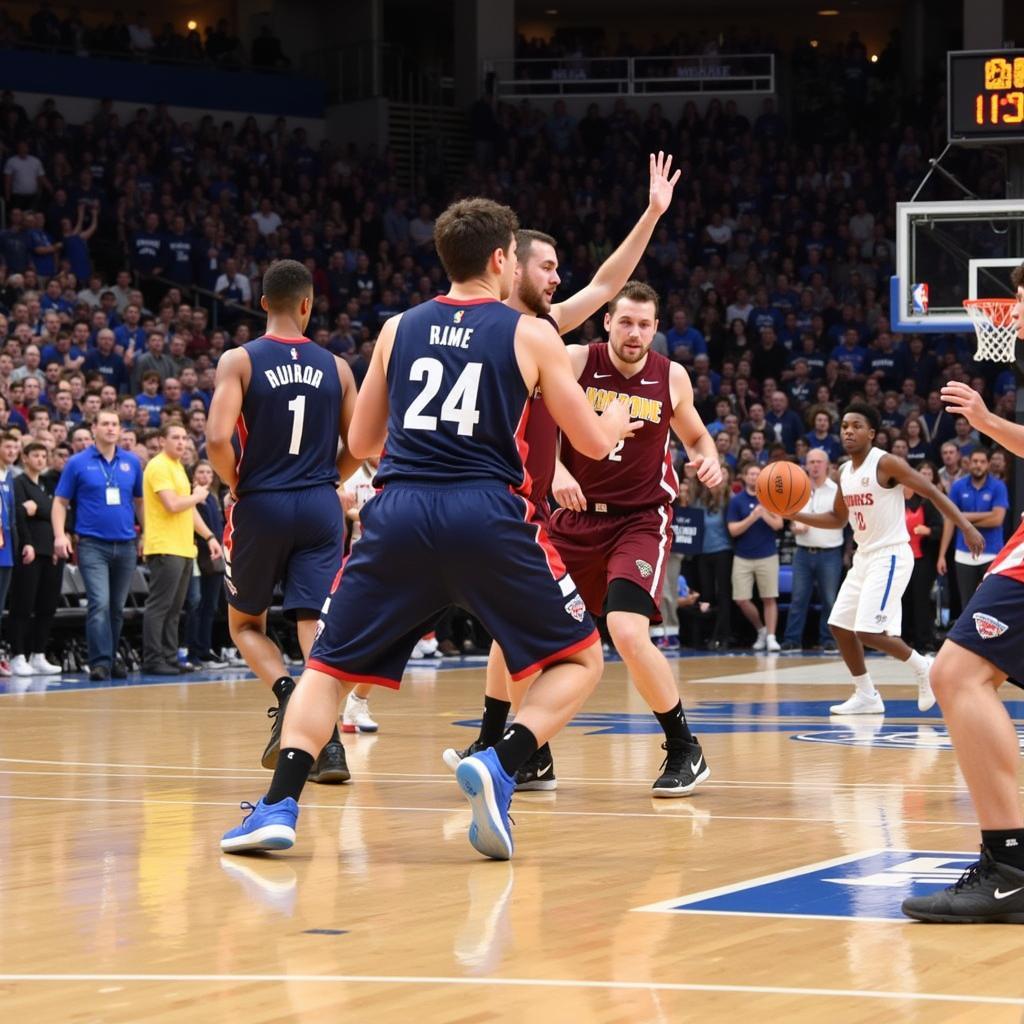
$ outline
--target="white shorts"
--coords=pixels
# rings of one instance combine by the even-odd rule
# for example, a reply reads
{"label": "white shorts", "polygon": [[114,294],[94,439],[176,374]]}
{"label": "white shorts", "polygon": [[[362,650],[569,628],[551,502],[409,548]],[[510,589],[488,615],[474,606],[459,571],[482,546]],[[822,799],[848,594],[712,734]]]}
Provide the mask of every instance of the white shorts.
{"label": "white shorts", "polygon": [[857,632],[880,633],[899,636],[902,624],[902,598],[913,571],[914,559],[909,543],[877,549],[869,553],[855,552],[851,569],[843,581],[828,620],[829,625]]}

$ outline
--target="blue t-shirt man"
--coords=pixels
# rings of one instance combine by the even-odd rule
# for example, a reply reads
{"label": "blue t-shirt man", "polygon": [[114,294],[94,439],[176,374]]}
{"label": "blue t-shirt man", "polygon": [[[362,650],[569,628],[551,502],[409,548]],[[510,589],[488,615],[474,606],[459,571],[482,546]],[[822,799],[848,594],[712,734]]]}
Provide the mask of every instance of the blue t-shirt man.
{"label": "blue t-shirt man", "polygon": [[[756,521],[743,533],[733,538],[735,556],[750,559],[768,558],[777,554],[777,545],[776,532],[764,519]],[[731,498],[727,507],[726,522],[730,523],[744,521],[759,504],[756,494],[745,489]]]}
{"label": "blue t-shirt man", "polygon": [[132,541],[136,538],[134,500],[142,497],[142,466],[136,455],[116,447],[110,459],[104,457],[99,447],[94,445],[71,457],[67,462],[56,487],[56,496],[73,503],[75,510],[75,532],[81,536],[112,542]]}
{"label": "blue t-shirt man", "polygon": [[[1009,509],[1008,492],[1005,483],[987,473],[987,462],[986,458],[986,474],[979,479],[975,479],[973,464],[971,474],[958,479],[952,484],[949,494],[950,500],[964,513],[987,513],[998,508]],[[973,559],[965,542],[962,530],[956,529],[956,561],[977,566],[994,559],[1004,544],[1004,528],[1000,525],[991,527],[978,527],[985,541],[984,553],[979,560]],[[981,463],[980,458],[971,462]]]}

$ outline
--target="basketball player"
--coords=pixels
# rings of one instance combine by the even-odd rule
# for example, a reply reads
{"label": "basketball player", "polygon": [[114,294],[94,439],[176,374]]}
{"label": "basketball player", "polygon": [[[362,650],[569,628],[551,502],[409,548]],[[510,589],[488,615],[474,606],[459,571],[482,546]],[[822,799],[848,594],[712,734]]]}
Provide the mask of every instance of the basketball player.
{"label": "basketball player", "polygon": [[457,603],[478,617],[501,645],[516,685],[524,691],[516,721],[495,745],[460,762],[456,776],[472,807],[469,842],[488,858],[509,859],[513,851],[508,814],[517,769],[575,714],[598,681],[603,663],[598,636],[576,587],[542,528],[533,523],[521,446],[532,395],[538,384],[559,427],[585,453],[601,458],[643,425],[618,404],[598,418],[577,385],[565,347],[547,324],[504,306],[514,281],[517,219],[511,210],[484,198],[455,202],[435,223],[435,246],[453,286],[450,293],[389,319],[381,331],[348,435],[353,455],[361,459],[385,450],[375,482],[383,489],[361,510],[363,532],[325,602],[313,649],[284,721],[281,755],[270,788],[241,825],[223,835],[221,849],[228,852],[289,848],[294,842],[299,797],[314,757],[328,737],[342,697],[358,681],[397,688],[412,647],[445,606]]}
{"label": "basketball player", "polygon": [[850,521],[857,547],[851,568],[841,586],[828,621],[844,661],[854,679],[855,691],[847,701],[829,708],[832,715],[883,714],[886,709],[865,665],[864,646],[875,648],[911,666],[917,681],[919,710],[927,711],[936,703],[928,680],[932,659],[912,650],[901,638],[902,598],[913,571],[913,556],[906,527],[902,485],[923,496],[964,531],[965,541],[973,554],[983,550],[985,540],[946,495],[903,460],[871,444],[881,424],[878,411],[859,401],[846,408],[841,423],[841,443],[850,459],[840,469],[839,487],[831,513],[801,513],[789,518],[806,526],[827,529],[842,529]]}
{"label": "basketball player", "polygon": [[646,285],[632,281],[612,300],[604,320],[608,342],[567,348],[575,375],[595,409],[603,410],[623,403],[644,426],[635,436],[623,440],[604,459],[595,459],[563,438],[562,453],[565,475],[555,482],[555,496],[562,507],[551,516],[550,535],[592,614],[607,614],[608,630],[636,685],[665,731],[666,763],[651,792],[658,797],[688,796],[710,773],[700,747],[688,728],[671,667],[649,637],[650,621],[660,622],[660,599],[668,549],[671,545],[671,506],[679,488],[668,452],[669,426],[681,437],[703,483],[712,488],[721,481],[721,467],[712,441],[693,406],[691,384],[683,367],[650,350],[657,324],[658,295]]}
{"label": "basketball player", "polygon": [[[576,328],[617,295],[644,254],[659,219],[670,207],[674,188],[682,172],[671,173],[672,157],[661,152],[649,156],[649,206],[617,249],[603,263],[589,284],[563,302],[551,303],[560,282],[555,238],[537,231],[521,230],[517,233],[517,267],[513,291],[505,303],[517,311],[546,319],[563,336]],[[558,427],[536,392],[525,437],[528,448],[526,467],[533,484],[530,499],[534,507],[534,521],[546,525],[550,515],[549,499],[555,471]],[[503,733],[511,706],[509,699],[509,679],[504,657],[497,643],[492,643],[487,667],[484,709],[478,738],[462,752],[450,747],[443,752],[443,760],[455,772],[460,760],[493,744]],[[558,787],[549,745],[543,744],[517,775],[517,790],[553,790]]]}
{"label": "basketball player", "polygon": [[[927,896],[907,898],[901,907],[906,915],[924,921],[959,923],[1024,923],[1024,824],[1017,781],[1019,750],[1018,733],[996,691],[1007,678],[1020,685],[1024,655],[1024,526],[1022,522],[993,562],[939,650],[930,675],[960,767],[979,820],[981,832],[981,857],[954,885]],[[965,416],[973,427],[1019,457],[1024,457],[1024,427],[989,412],[981,396],[965,384],[949,381],[940,392],[950,414]],[[1018,340],[1024,340],[1024,268],[1023,264],[1011,274],[1017,300],[1014,312]]]}
{"label": "basketball player", "polygon": [[[355,384],[348,364],[303,336],[314,303],[312,278],[307,268],[295,260],[274,262],[264,275],[262,305],[268,315],[266,335],[224,353],[219,361],[207,427],[207,446],[211,463],[236,500],[228,512],[224,543],[229,630],[234,644],[252,671],[271,689],[279,704],[267,713],[273,719],[270,739],[261,759],[265,769],[276,765],[285,706],[296,685],[286,670],[281,650],[267,635],[267,614],[276,582],[284,582],[284,612],[295,615],[302,654],[308,659],[319,611],[340,563],[345,520],[335,485],[360,466],[347,450],[346,439],[355,404]],[[313,766],[309,779],[315,782],[343,782],[351,778],[336,728]],[[236,456],[232,440],[236,431],[242,454]]]}

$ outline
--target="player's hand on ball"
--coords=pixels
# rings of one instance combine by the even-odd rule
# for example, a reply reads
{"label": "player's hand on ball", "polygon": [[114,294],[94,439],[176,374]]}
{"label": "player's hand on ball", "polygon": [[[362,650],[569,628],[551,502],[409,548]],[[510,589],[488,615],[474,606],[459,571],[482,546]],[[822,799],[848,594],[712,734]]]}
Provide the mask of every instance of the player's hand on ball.
{"label": "player's hand on ball", "polygon": [[721,463],[717,460],[710,460],[698,454],[687,465],[693,467],[696,471],[698,480],[706,487],[710,489],[720,485],[723,479]]}
{"label": "player's hand on ball", "polygon": [[970,525],[968,529],[964,531],[964,540],[970,552],[974,557],[978,557],[985,552],[985,540],[975,526]]}
{"label": "player's hand on ball", "polygon": [[953,415],[963,415],[973,427],[983,425],[989,413],[982,396],[968,385],[958,381],[948,381],[941,389],[941,400],[946,404],[948,412]]}
{"label": "player's hand on ball", "polygon": [[670,206],[674,189],[681,175],[681,170],[676,170],[675,174],[669,177],[673,157],[660,151],[656,154],[650,154],[650,179],[649,206],[660,215],[664,214]]}

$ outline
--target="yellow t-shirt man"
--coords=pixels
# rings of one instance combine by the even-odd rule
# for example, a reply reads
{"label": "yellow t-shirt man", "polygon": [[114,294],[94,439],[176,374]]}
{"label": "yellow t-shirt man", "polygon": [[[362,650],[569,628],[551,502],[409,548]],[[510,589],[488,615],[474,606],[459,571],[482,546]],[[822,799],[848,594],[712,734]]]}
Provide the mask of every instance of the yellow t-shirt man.
{"label": "yellow t-shirt man", "polygon": [[193,510],[191,506],[179,512],[169,512],[158,496],[159,491],[169,490],[182,497],[188,497],[191,493],[191,487],[184,467],[181,462],[173,459],[162,452],[152,458],[146,466],[143,477],[143,496],[145,523],[144,538],[144,555],[173,555],[192,559],[198,554],[194,541]]}

